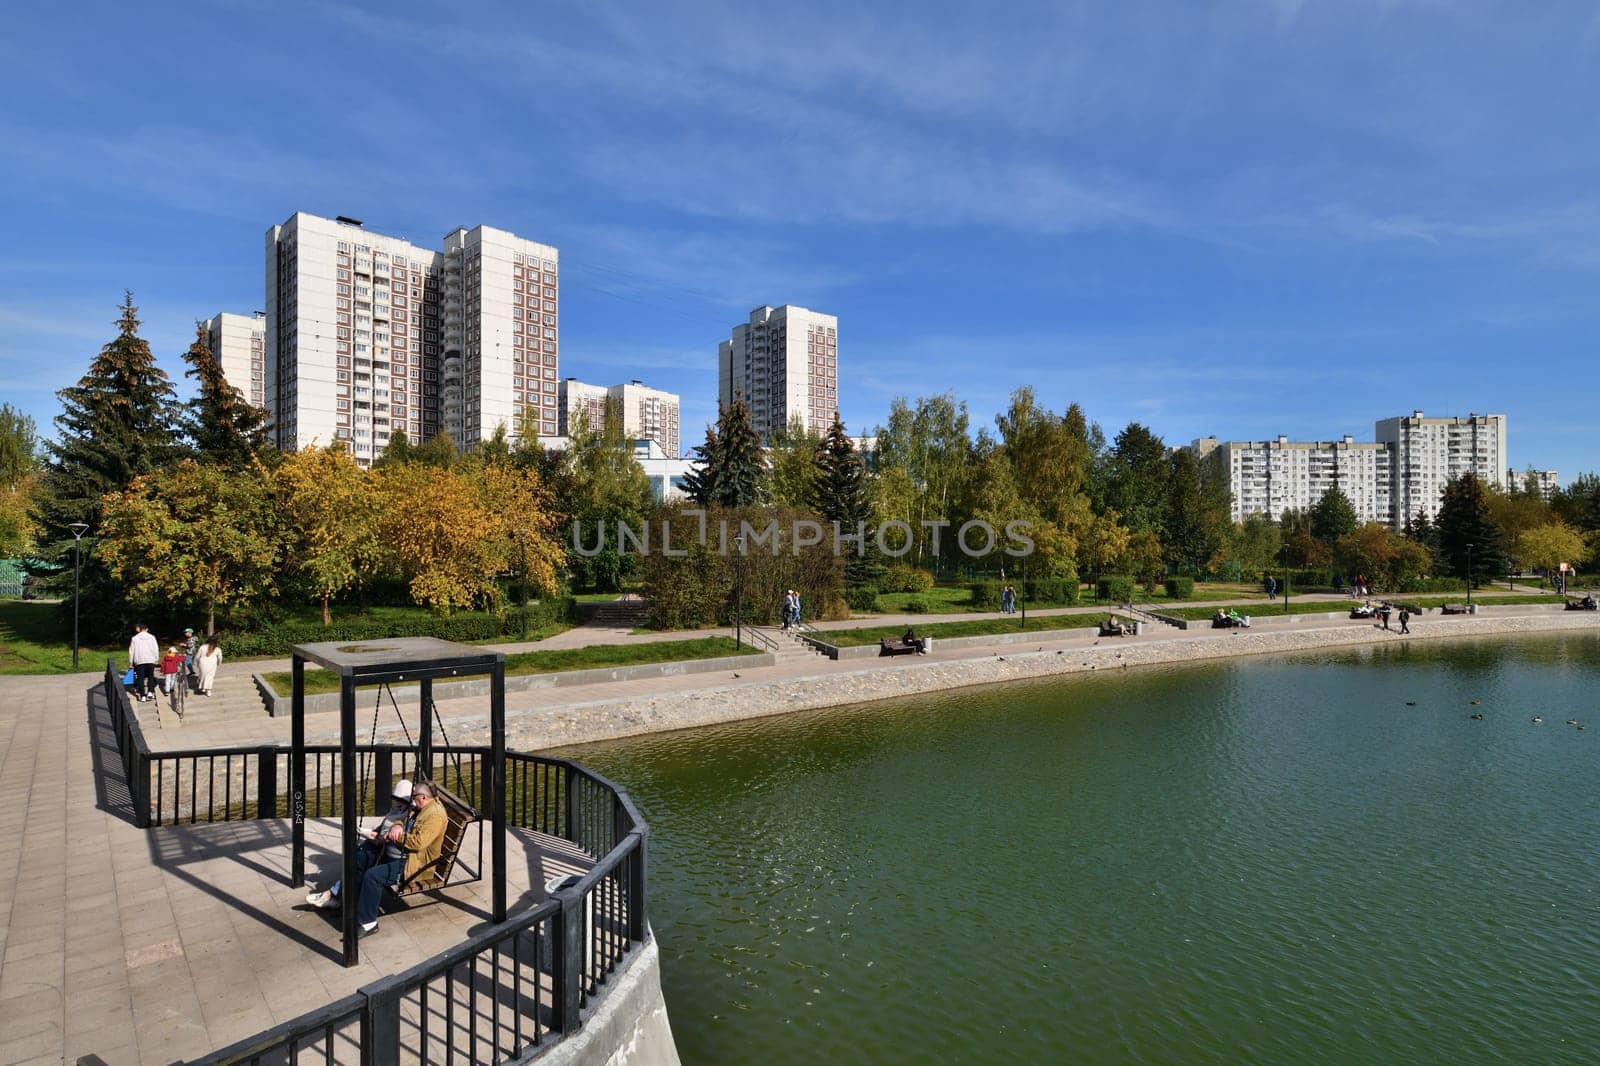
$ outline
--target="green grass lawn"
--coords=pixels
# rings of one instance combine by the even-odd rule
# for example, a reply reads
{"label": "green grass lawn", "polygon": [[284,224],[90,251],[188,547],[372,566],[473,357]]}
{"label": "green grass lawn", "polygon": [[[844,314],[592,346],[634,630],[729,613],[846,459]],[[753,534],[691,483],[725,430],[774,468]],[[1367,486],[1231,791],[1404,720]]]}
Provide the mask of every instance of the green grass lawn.
{"label": "green grass lawn", "polygon": [[[59,604],[0,600],[0,674],[47,674],[72,672],[71,649],[72,627],[70,607],[64,613]],[[103,669],[107,657],[115,659],[119,665],[125,665],[127,644],[125,640],[119,646],[80,645],[80,670]]]}
{"label": "green grass lawn", "polygon": [[[1501,594],[1487,593],[1482,590],[1475,590],[1472,595],[1473,604],[1498,605],[1543,604],[1558,605],[1564,603],[1564,598],[1551,594]],[[1403,602],[1409,605],[1435,608],[1448,604],[1465,604],[1467,600],[1466,592],[1441,595],[1415,596],[1399,595],[1394,602]]]}
{"label": "green grass lawn", "polygon": [[[1019,616],[1007,618],[991,618],[910,626],[919,638],[928,636],[949,638],[1064,629],[1095,628],[1110,616],[1102,611],[1074,615],[1040,618],[1030,623],[1027,630],[1020,629]],[[820,640],[841,647],[875,644],[882,638],[901,638],[908,627],[903,625],[824,630],[813,634]]]}
{"label": "green grass lawn", "polygon": [[[1288,611],[1285,612],[1282,600],[1244,606],[1240,613],[1254,617],[1267,617],[1284,614],[1346,613],[1361,601],[1297,601],[1291,598]],[[1188,620],[1202,620],[1215,617],[1216,607],[1168,607],[1158,613]]]}
{"label": "green grass lawn", "polygon": [[[506,658],[507,677],[572,670],[606,668],[664,662],[686,661],[726,656],[760,654],[760,650],[747,645],[738,649],[731,637],[710,637],[629,645],[597,645],[573,649],[538,651],[510,654]],[[319,668],[306,671],[306,693],[311,694],[338,691],[337,675]],[[293,675],[286,670],[263,675],[276,692],[283,696],[290,694]]]}
{"label": "green grass lawn", "polygon": [[907,603],[914,601],[927,602],[931,613],[955,613],[972,610],[970,588],[965,585],[957,586],[937,586],[925,592],[915,593],[881,593],[878,598],[878,613],[905,613]]}

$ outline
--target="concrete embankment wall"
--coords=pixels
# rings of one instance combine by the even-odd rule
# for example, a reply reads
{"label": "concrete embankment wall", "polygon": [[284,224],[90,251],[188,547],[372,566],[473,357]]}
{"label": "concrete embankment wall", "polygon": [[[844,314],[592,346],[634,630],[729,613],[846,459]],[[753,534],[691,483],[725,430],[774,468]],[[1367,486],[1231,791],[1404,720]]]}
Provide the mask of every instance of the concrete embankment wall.
{"label": "concrete embankment wall", "polygon": [[592,1012],[584,1017],[582,1027],[533,1061],[542,1066],[679,1066],[680,1061],[673,1039],[660,982],[660,958],[653,935],[630,961],[625,970],[611,978],[611,986]]}
{"label": "concrete embankment wall", "polygon": [[[733,669],[751,669],[772,665],[776,659],[772,653],[754,654],[617,667],[510,676],[505,679],[506,694],[549,688],[715,672]],[[435,683],[433,691],[435,701],[490,695],[490,679],[485,676],[463,681]],[[253,676],[271,716],[290,714],[290,695],[276,693],[261,674]],[[339,692],[309,694],[305,700],[307,713],[338,711]],[[414,685],[393,687],[394,698],[400,706],[416,705],[420,697],[420,688]]]}

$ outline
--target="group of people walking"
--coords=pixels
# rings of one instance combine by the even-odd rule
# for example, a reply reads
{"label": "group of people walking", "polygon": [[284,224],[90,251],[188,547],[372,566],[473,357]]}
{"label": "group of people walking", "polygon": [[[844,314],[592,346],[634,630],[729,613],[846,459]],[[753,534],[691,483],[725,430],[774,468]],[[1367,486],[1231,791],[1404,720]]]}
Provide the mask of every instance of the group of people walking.
{"label": "group of people walking", "polygon": [[1008,584],[1003,587],[1000,594],[1000,610],[1002,614],[1012,614],[1017,612],[1017,594],[1015,588]]}
{"label": "group of people walking", "polygon": [[182,645],[170,645],[164,655],[156,638],[145,624],[135,625],[135,632],[129,646],[129,662],[134,675],[134,698],[145,703],[156,697],[156,675],[159,669],[162,678],[161,691],[170,695],[176,685],[189,684],[201,695],[209,696],[222,658],[218,637],[213,633],[202,645],[192,628],[185,628]]}
{"label": "group of people walking", "polygon": [[785,631],[801,627],[801,597],[795,590],[791,589],[786,591],[781,610],[782,618],[782,627]]}

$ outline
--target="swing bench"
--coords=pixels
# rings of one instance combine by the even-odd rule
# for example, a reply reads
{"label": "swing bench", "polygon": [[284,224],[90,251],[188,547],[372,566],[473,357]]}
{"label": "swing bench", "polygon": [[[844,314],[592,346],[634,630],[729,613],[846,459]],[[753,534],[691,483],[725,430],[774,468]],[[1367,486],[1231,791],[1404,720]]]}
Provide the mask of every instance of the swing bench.
{"label": "swing bench", "polygon": [[[478,828],[478,851],[482,855],[482,819],[479,811],[456,794],[431,778],[432,765],[424,766],[424,759],[431,764],[431,752],[424,754],[412,740],[389,683],[385,682],[378,687],[368,748],[376,750],[376,735],[384,694],[387,693],[410,749],[417,754],[417,783],[427,783],[444,811],[447,821],[438,858],[424,866],[409,878],[389,887],[390,893],[398,899],[472,883],[481,879],[481,872],[460,859],[460,849],[470,828]],[[376,756],[370,752],[363,759],[360,809],[366,809],[367,787],[372,778],[371,762]],[[449,740],[435,702],[431,700],[421,713],[432,715],[448,750]],[[463,779],[459,752],[450,752],[454,756],[457,782]],[[457,876],[457,866],[467,876]]]}

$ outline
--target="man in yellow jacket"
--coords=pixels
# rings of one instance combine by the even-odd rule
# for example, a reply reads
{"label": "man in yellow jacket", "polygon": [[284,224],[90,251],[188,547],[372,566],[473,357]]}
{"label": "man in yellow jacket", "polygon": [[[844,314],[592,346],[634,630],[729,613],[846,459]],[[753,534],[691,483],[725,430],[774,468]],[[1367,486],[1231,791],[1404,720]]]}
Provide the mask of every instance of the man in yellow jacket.
{"label": "man in yellow jacket", "polygon": [[386,854],[384,860],[370,867],[362,879],[358,900],[359,935],[365,936],[377,929],[377,919],[384,892],[388,886],[405,882],[439,858],[448,819],[443,808],[438,805],[432,784],[420,780],[412,789],[412,803],[416,813],[405,822],[391,826],[387,839],[401,850],[401,858],[391,858]]}

